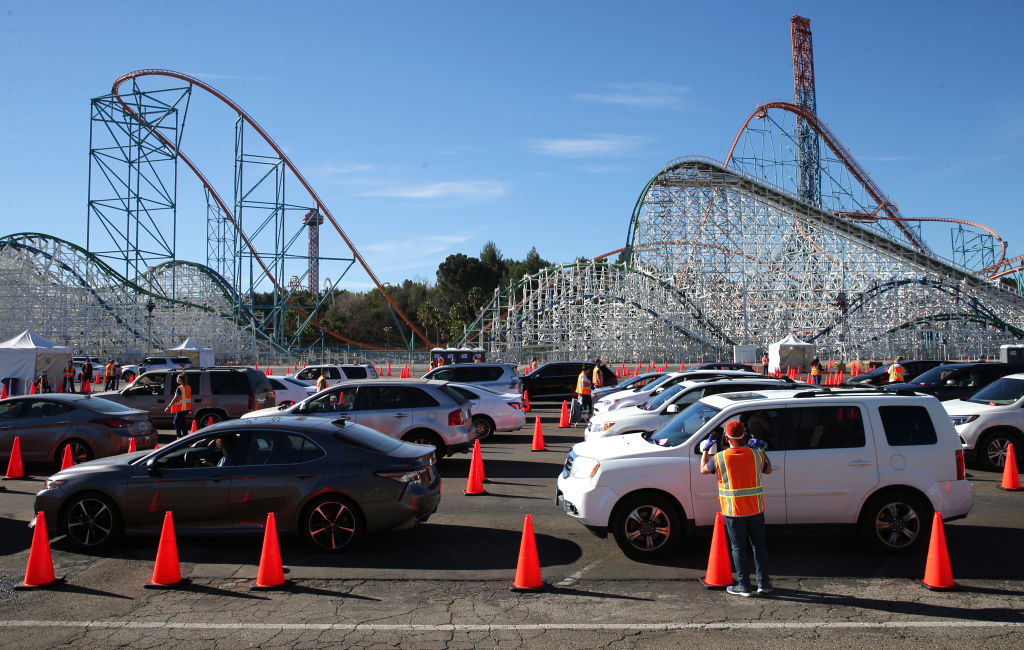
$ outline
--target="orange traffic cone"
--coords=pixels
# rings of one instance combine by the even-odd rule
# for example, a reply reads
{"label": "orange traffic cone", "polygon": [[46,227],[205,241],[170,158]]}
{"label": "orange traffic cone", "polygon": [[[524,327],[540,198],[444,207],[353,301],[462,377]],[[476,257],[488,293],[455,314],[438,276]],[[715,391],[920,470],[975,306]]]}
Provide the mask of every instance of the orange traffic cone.
{"label": "orange traffic cone", "polygon": [[997,486],[1001,489],[1009,491],[1018,491],[1022,489],[1021,486],[1016,461],[1014,447],[1012,443],[1008,445],[1001,485]]}
{"label": "orange traffic cone", "polygon": [[25,478],[25,474],[23,469],[20,445],[20,436],[15,436],[7,469],[4,479],[18,479]]}
{"label": "orange traffic cone", "polygon": [[213,417],[209,415],[205,426],[211,426],[214,424]]}
{"label": "orange traffic cone", "polygon": [[529,400],[528,391],[524,391],[524,402],[523,411],[527,413],[531,411]]}
{"label": "orange traffic cone", "polygon": [[474,449],[471,461],[467,484],[464,494],[468,496],[476,496],[486,494],[482,484],[484,479],[482,460],[479,449],[479,439],[474,444]]}
{"label": "orange traffic cone", "polygon": [[264,590],[280,588],[286,585],[280,553],[274,512],[270,512],[266,518],[265,533],[256,583],[250,587],[254,590]]}
{"label": "orange traffic cone", "polygon": [[706,574],[704,579],[699,579],[702,585],[709,589],[722,589],[733,584],[732,570],[727,543],[723,517],[719,511],[716,516]]}
{"label": "orange traffic cone", "polygon": [[194,418],[193,420],[190,429],[189,433],[196,433],[198,429],[197,422]]}
{"label": "orange traffic cone", "polygon": [[172,511],[166,511],[159,544],[152,580],[144,585],[145,588],[158,589],[170,588],[189,581],[181,577],[173,523]]}
{"label": "orange traffic cone", "polygon": [[62,471],[74,465],[74,460],[72,454],[70,445],[65,445],[64,451],[62,456],[62,460],[60,470]]}
{"label": "orange traffic cone", "polygon": [[37,515],[24,581],[13,588],[19,590],[36,589],[58,585],[64,582],[63,578],[55,578],[44,512],[38,511]]}
{"label": "orange traffic cone", "polygon": [[531,514],[526,513],[516,573],[513,583],[509,586],[511,591],[520,592],[533,592],[545,590],[548,586],[542,581],[533,528]]}
{"label": "orange traffic cone", "polygon": [[132,453],[137,452],[137,446],[135,438],[134,437],[130,439],[130,440],[128,448],[128,453]]}
{"label": "orange traffic cone", "polygon": [[948,554],[941,515],[938,511],[933,514],[933,521],[924,579],[921,583],[930,590],[941,591],[953,590],[958,588],[953,579]]}
{"label": "orange traffic cone", "polygon": [[0,399],[7,399],[8,397],[7,384],[3,383],[0,388]]}
{"label": "orange traffic cone", "polygon": [[387,368],[386,375],[390,377],[391,375],[391,365],[389,360],[387,363]]}
{"label": "orange traffic cone", "polygon": [[57,386],[57,388],[56,392],[59,393],[63,393],[63,381],[58,381],[60,382],[56,382]]}
{"label": "orange traffic cone", "polygon": [[559,423],[559,428],[568,428],[570,425],[568,405],[567,401],[563,401]]}
{"label": "orange traffic cone", "polygon": [[545,451],[545,445],[542,432],[541,422],[539,416],[535,416],[535,421],[532,444],[531,451]]}
{"label": "orange traffic cone", "polygon": [[36,394],[36,384],[34,381],[30,383],[30,389],[29,394],[32,395]]}

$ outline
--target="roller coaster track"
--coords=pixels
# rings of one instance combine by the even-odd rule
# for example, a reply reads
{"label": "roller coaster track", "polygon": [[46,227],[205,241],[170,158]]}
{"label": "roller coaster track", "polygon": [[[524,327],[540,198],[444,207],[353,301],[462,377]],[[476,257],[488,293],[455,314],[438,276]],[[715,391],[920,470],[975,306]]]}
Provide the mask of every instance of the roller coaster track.
{"label": "roller coaster track", "polygon": [[[158,129],[150,124],[129,105],[121,96],[119,89],[127,81],[149,76],[167,77],[180,80],[205,90],[230,108],[262,137],[299,181],[315,203],[320,212],[333,226],[385,299],[392,310],[430,347],[434,345],[396,304],[319,196],[283,151],[262,127],[236,103],[215,88],[191,76],[170,70],[152,69],[143,69],[127,73],[117,78],[112,85],[112,94],[122,106],[125,112],[160,139],[166,147],[177,155],[196,176],[213,198],[226,218],[232,225],[277,291],[286,296],[285,290],[271,272],[235,219],[232,212],[199,168]],[[382,348],[353,340],[331,330],[311,316],[308,321],[327,334],[346,343],[364,348],[378,350]],[[296,306],[289,298],[288,304]],[[300,309],[303,316],[309,316]]]}

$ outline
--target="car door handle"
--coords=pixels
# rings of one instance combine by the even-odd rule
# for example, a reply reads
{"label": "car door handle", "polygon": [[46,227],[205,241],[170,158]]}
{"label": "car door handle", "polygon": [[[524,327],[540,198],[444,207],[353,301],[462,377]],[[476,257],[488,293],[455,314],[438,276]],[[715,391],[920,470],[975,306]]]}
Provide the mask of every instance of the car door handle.
{"label": "car door handle", "polygon": [[855,460],[848,463],[848,466],[854,466],[852,467],[863,466],[867,466],[875,464],[872,460],[861,459],[859,460]]}
{"label": "car door handle", "polygon": [[393,417],[400,419],[408,417],[408,414],[402,413],[395,413]]}

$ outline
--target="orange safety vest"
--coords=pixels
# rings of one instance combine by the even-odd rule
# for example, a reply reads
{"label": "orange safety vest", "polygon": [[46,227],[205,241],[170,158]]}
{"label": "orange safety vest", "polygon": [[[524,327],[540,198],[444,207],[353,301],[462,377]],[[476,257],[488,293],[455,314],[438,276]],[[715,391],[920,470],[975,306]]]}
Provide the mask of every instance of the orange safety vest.
{"label": "orange safety vest", "polygon": [[576,393],[580,395],[585,395],[589,396],[591,393],[591,381],[587,378],[585,370],[581,372],[578,378],[576,389]]}
{"label": "orange safety vest", "polygon": [[187,412],[191,410],[191,388],[187,383],[180,386],[182,393],[180,397],[177,390],[170,406],[170,413]]}
{"label": "orange safety vest", "polygon": [[316,384],[318,392],[319,391],[325,390],[328,386],[326,378],[321,374],[318,378]]}
{"label": "orange safety vest", "polygon": [[599,367],[595,365],[592,375],[593,375],[592,384],[594,388],[599,388],[603,386],[603,375]]}
{"label": "orange safety vest", "polygon": [[717,467],[719,500],[723,516],[740,517],[755,515],[764,512],[762,480],[762,468],[764,464],[764,452],[748,447],[728,448],[716,454],[715,459]]}
{"label": "orange safety vest", "polygon": [[63,376],[66,378],[72,378],[74,377],[74,373],[73,366],[67,366],[64,371]]}
{"label": "orange safety vest", "polygon": [[105,367],[105,375],[104,379],[105,381],[114,374],[114,367],[113,363],[108,363]]}
{"label": "orange safety vest", "polygon": [[905,380],[905,370],[903,366],[897,362],[889,366],[889,383],[903,383]]}
{"label": "orange safety vest", "polygon": [[817,376],[821,374],[821,367],[818,365],[812,365],[810,370],[810,374],[813,376]]}

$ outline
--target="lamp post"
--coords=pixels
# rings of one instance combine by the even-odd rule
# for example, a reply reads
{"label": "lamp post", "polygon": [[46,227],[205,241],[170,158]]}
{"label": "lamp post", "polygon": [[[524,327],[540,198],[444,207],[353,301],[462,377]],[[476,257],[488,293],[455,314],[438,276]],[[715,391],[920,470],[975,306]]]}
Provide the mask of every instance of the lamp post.
{"label": "lamp post", "polygon": [[384,329],[386,339],[385,346],[385,361],[389,360],[388,359],[388,352],[390,345],[390,333],[393,328],[389,326],[385,326]]}

